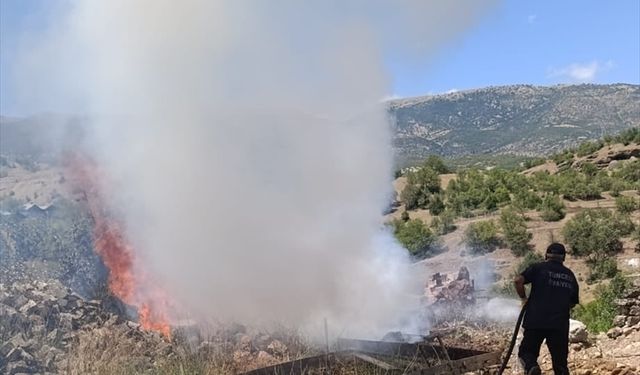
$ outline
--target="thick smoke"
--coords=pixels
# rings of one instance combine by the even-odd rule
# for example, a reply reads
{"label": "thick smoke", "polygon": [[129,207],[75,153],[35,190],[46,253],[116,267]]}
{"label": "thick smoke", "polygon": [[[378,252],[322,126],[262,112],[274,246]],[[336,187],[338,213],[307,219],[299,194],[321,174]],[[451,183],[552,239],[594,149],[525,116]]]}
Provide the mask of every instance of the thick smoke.
{"label": "thick smoke", "polygon": [[366,335],[410,324],[423,282],[411,274],[409,256],[382,229],[381,213],[389,198],[392,162],[389,124],[381,98],[392,94],[384,60],[393,55],[422,59],[471,25],[494,1],[173,1],[74,1],[58,12],[54,29],[24,49],[24,78],[40,77],[37,83],[24,81],[27,97],[46,107],[65,99],[95,116],[89,148],[109,177],[108,196],[114,208],[124,215],[128,235],[140,255],[140,267],[153,274],[179,305],[195,318],[233,319],[244,322],[282,321],[302,326],[319,322],[325,317],[343,333]]}

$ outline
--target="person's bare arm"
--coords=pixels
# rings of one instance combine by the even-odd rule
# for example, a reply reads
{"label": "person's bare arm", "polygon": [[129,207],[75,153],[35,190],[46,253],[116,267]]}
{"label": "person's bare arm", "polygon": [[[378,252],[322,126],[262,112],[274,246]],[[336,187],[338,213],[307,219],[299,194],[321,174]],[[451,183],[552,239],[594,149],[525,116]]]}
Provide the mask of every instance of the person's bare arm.
{"label": "person's bare arm", "polygon": [[525,303],[527,299],[525,287],[525,280],[523,276],[519,275],[514,279],[514,283],[516,291],[518,295],[524,303]]}

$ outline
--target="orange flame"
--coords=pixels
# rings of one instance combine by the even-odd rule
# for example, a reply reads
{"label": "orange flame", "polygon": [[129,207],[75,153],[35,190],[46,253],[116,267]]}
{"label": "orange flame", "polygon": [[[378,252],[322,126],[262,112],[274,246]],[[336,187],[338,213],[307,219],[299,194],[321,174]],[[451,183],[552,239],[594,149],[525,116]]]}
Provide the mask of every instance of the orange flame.
{"label": "orange flame", "polygon": [[134,272],[134,266],[137,261],[133,247],[128,243],[118,222],[108,215],[99,189],[100,175],[99,170],[93,161],[75,155],[67,158],[67,166],[75,184],[84,194],[90,212],[95,222],[93,232],[95,250],[109,270],[108,283],[110,291],[124,302],[137,308],[141,327],[146,330],[156,331],[170,339],[171,331],[167,316],[168,297],[141,271]]}

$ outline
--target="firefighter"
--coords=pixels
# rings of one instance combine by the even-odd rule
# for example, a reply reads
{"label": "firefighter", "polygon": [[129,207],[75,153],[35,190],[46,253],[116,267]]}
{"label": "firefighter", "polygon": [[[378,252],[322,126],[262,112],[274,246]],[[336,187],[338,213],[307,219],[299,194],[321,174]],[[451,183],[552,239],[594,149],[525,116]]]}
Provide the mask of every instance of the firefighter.
{"label": "firefighter", "polygon": [[[559,375],[568,375],[568,344],[570,311],[579,302],[579,287],[575,276],[571,270],[563,265],[566,255],[565,247],[559,243],[552,243],[546,250],[545,261],[531,265],[515,278],[515,288],[522,301],[523,306],[526,310],[523,324],[524,335],[519,348],[518,356],[525,370],[525,374],[532,375],[541,374],[541,370],[537,362],[541,345],[544,339],[551,355],[554,374]],[[525,284],[531,284],[530,297],[526,297]]]}

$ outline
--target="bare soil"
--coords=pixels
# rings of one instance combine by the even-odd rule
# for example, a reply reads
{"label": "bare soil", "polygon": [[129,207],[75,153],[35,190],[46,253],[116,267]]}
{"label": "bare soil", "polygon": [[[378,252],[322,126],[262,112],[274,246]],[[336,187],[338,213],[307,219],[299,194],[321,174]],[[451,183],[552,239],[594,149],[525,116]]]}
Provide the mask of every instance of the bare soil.
{"label": "bare soil", "polygon": [[20,166],[12,167],[14,168],[3,167],[2,170],[8,172],[5,177],[0,178],[0,199],[7,197],[13,197],[18,200],[25,203],[29,202],[41,205],[45,205],[49,203],[58,196],[70,197],[72,193],[69,188],[62,168],[41,165],[38,171],[30,171]]}

